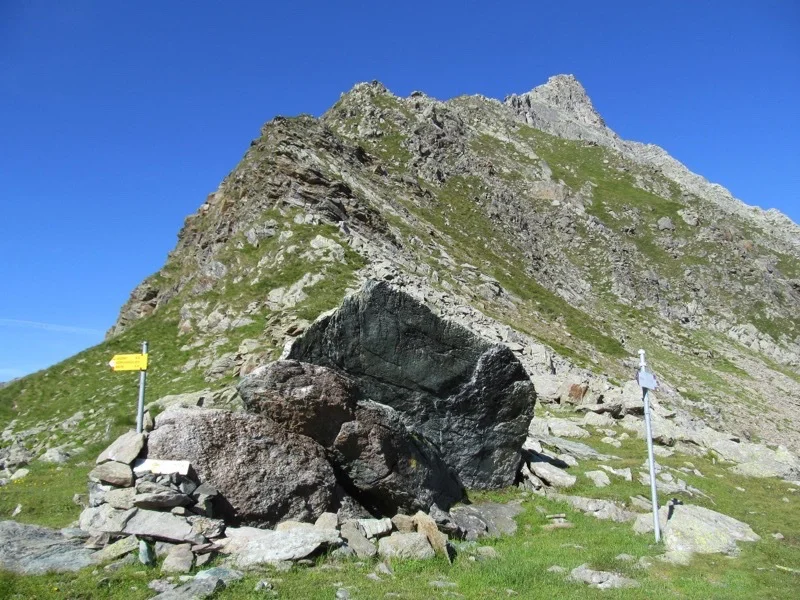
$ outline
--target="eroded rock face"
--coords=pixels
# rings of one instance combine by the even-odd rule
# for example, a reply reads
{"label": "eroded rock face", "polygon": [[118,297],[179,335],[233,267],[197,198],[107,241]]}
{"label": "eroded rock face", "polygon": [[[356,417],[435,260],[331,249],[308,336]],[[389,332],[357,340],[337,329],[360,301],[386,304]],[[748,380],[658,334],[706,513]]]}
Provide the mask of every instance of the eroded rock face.
{"label": "eroded rock face", "polygon": [[323,512],[336,509],[336,477],[322,447],[308,437],[291,433],[268,418],[258,415],[217,410],[176,409],[160,414],[156,420],[156,428],[148,438],[148,458],[190,461],[202,481],[210,483],[221,493],[227,505],[214,507],[228,522],[271,527],[285,519],[312,521]]}
{"label": "eroded rock face", "polygon": [[437,318],[427,307],[383,282],[368,281],[360,292],[347,298],[336,312],[314,323],[287,351],[287,357],[340,370],[353,380],[359,398],[387,405],[396,410],[409,430],[426,438],[441,454],[446,463],[453,467],[466,487],[482,489],[512,485],[520,463],[520,451],[533,413],[535,391],[520,362],[506,346],[489,344],[457,324]]}
{"label": "eroded rock face", "polygon": [[276,361],[255,370],[240,383],[239,392],[248,411],[265,415],[291,432],[308,436],[324,446],[330,446],[339,433],[343,423],[354,420],[356,407],[355,389],[352,381],[330,369],[296,361]]}

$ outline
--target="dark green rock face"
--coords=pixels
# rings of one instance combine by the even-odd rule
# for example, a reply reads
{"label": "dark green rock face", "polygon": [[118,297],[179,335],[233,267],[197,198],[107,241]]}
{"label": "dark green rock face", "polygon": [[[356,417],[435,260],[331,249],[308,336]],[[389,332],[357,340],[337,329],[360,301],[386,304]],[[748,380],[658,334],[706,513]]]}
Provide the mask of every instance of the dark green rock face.
{"label": "dark green rock face", "polygon": [[466,487],[481,489],[512,485],[520,462],[520,452],[533,412],[536,393],[521,364],[506,346],[490,344],[458,325],[441,319],[413,298],[382,282],[370,281],[359,293],[348,298],[335,313],[315,323],[289,350],[288,358],[338,369],[348,374],[354,382],[360,400],[368,400],[387,405],[399,412],[408,430],[425,437],[457,473]]}

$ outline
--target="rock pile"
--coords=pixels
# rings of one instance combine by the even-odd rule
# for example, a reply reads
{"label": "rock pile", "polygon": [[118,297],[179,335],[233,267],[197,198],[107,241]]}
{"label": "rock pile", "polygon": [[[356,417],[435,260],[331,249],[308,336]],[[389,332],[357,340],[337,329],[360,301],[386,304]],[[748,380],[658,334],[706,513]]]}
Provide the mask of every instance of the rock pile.
{"label": "rock pile", "polygon": [[[391,518],[349,518],[333,512],[322,512],[314,519],[282,520],[272,529],[230,525],[218,517],[231,502],[198,474],[205,466],[202,462],[196,471],[188,461],[164,460],[140,457],[151,443],[160,429],[158,422],[148,441],[143,434],[125,433],[100,455],[97,466],[90,474],[89,506],[80,515],[80,528],[86,538],[85,548],[98,551],[90,554],[80,553],[81,565],[118,559],[139,551],[139,561],[148,562],[154,558],[153,553],[166,556],[161,568],[165,573],[184,573],[207,562],[215,552],[227,555],[232,565],[242,569],[261,564],[302,560],[332,549],[338,557],[424,559],[440,555],[452,560],[455,551],[450,538],[468,540],[514,532],[517,524],[512,519],[522,510],[518,504],[506,505],[492,504],[458,507],[448,513],[433,504],[429,513],[420,510],[412,514],[397,513]],[[167,424],[177,419],[189,422],[195,417],[214,417],[218,411],[176,409],[167,412]],[[75,544],[64,541],[62,545],[76,553]],[[284,473],[281,479],[296,479]],[[257,486],[252,495],[259,495]],[[229,417],[243,416],[228,413]]]}

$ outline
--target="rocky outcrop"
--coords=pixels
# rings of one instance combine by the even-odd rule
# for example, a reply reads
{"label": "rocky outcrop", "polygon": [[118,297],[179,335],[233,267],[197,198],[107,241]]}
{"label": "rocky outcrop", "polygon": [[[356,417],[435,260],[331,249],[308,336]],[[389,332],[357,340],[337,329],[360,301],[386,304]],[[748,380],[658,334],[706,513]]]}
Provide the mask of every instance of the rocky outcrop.
{"label": "rocky outcrop", "polygon": [[76,571],[92,564],[91,557],[93,552],[83,547],[81,540],[67,537],[59,532],[42,527],[17,523],[13,521],[0,521],[0,569],[16,573],[37,575],[50,572]]}
{"label": "rocky outcrop", "polygon": [[535,391],[520,362],[506,346],[489,344],[458,325],[438,318],[424,305],[385,283],[370,281],[359,292],[347,298],[336,312],[317,321],[286,352],[287,357],[343,371],[353,380],[359,398],[386,405],[394,409],[411,432],[425,437],[439,452],[447,464],[453,467],[465,486],[473,488],[503,487],[513,483],[520,463],[520,450],[533,414]]}

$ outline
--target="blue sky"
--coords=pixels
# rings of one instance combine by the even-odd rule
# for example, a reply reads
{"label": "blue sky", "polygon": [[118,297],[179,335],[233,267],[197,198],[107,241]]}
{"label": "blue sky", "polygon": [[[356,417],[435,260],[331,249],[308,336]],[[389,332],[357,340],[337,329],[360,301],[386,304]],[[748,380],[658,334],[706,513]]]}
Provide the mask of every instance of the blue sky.
{"label": "blue sky", "polygon": [[100,341],[134,286],[162,265],[182,223],[236,164],[263,123],[278,114],[321,113],[357,81],[377,79],[402,96],[419,89],[442,99],[466,93],[501,97],[533,88],[555,73],[574,73],[583,84],[607,123],[623,137],[660,144],[695,171],[726,186],[747,203],[778,208],[800,222],[800,109],[800,4],[788,1],[726,2],[415,2],[180,2],[0,1],[0,381],[42,368]]}

